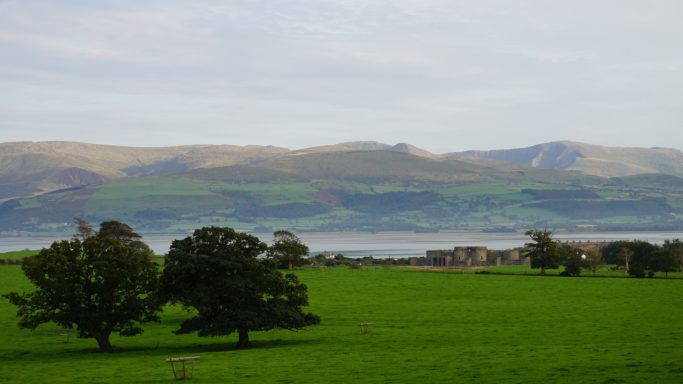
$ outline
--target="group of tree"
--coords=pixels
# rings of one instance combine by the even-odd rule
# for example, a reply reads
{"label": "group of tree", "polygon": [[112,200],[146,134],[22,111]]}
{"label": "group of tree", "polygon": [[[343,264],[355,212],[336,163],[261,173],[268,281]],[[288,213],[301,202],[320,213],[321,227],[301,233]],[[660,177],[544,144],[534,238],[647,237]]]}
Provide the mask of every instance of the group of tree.
{"label": "group of tree", "polygon": [[582,249],[553,239],[551,230],[530,230],[525,233],[530,237],[531,242],[525,244],[524,255],[529,258],[531,267],[535,269],[540,269],[543,275],[547,269],[556,269],[564,265],[563,275],[576,276],[580,274],[583,269],[590,269],[594,276],[602,265],[609,264],[621,267],[630,275],[636,277],[653,276],[655,272],[664,272],[666,277],[671,272],[683,270],[683,243],[677,239],[671,241],[667,239],[661,246],[638,240],[613,242],[600,250]]}
{"label": "group of tree", "polygon": [[97,232],[85,221],[76,218],[78,230],[72,239],[57,242],[24,261],[22,268],[27,277],[35,286],[35,290],[25,293],[13,292],[5,295],[16,307],[20,328],[34,329],[43,323],[53,322],[67,329],[76,329],[79,338],[96,338],[100,352],[113,352],[109,336],[116,331],[122,336],[132,336],[142,332],[141,324],[159,320],[159,315],[166,302],[177,303],[194,310],[194,316],[182,322],[176,334],[198,331],[198,336],[239,335],[238,348],[250,347],[248,331],[270,330],[274,328],[295,329],[321,322],[317,315],[303,312],[302,307],[308,305],[307,288],[294,274],[281,275],[276,264],[298,265],[298,258],[307,249],[293,234],[277,233],[274,247],[269,247],[254,236],[227,228],[210,227],[198,229],[190,236],[172,243],[161,272],[155,261],[153,252],[128,225],[115,221],[102,222]]}
{"label": "group of tree", "polygon": [[356,266],[405,266],[410,265],[410,258],[381,257],[377,258],[372,256],[356,257],[348,257],[340,253],[335,254],[327,253],[320,253],[307,259],[307,263],[313,266],[320,267],[324,267],[347,266],[353,268]]}
{"label": "group of tree", "polygon": [[674,272],[683,270],[683,243],[678,239],[672,240],[665,240],[662,245],[652,244],[646,241],[635,240],[629,241],[619,241],[613,242],[603,249],[603,253],[606,263],[613,264],[622,268],[631,276],[639,277],[652,276],[656,272],[664,272],[667,277],[669,272]]}

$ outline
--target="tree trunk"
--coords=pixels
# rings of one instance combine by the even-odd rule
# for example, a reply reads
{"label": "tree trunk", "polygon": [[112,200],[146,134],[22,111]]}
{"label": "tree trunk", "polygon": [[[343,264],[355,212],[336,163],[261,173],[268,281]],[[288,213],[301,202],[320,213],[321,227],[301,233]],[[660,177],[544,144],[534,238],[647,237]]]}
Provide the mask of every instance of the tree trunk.
{"label": "tree trunk", "polygon": [[543,267],[541,267],[541,274],[540,272],[541,275],[545,275],[545,268]]}
{"label": "tree trunk", "polygon": [[239,335],[239,339],[237,345],[237,349],[242,349],[249,348],[251,345],[249,340],[248,331],[246,330],[239,330],[238,333]]}
{"label": "tree trunk", "polygon": [[288,265],[288,269],[291,270],[293,269],[293,266],[292,262],[289,262]]}
{"label": "tree trunk", "polygon": [[95,338],[97,342],[99,347],[99,351],[103,353],[110,353],[114,351],[109,339],[110,333],[106,332],[107,333],[103,333],[95,334]]}

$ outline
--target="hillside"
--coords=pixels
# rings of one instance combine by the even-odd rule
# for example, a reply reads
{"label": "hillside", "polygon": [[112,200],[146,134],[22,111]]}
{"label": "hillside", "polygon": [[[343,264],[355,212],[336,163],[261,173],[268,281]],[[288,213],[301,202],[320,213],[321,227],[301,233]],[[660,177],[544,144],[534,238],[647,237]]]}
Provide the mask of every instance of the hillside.
{"label": "hillside", "polygon": [[[328,171],[333,168],[339,177],[356,179],[381,177],[385,178],[452,181],[466,179],[466,171],[478,173],[482,167],[488,169],[482,174],[489,174],[492,170],[511,173],[522,172],[529,173],[530,169],[575,171],[587,175],[606,177],[618,177],[642,174],[663,174],[683,176],[683,154],[675,149],[611,148],[566,141],[549,143],[518,149],[435,154],[407,143],[392,145],[371,141],[358,141],[294,150],[270,146],[194,145],[158,148],[126,147],[72,142],[24,142],[0,143],[0,201],[82,186],[100,184],[108,181],[131,177],[158,176],[187,173],[195,170],[204,174],[213,174],[215,178],[230,179],[229,175],[222,174],[233,172],[238,180],[252,180],[259,177],[251,174],[246,178],[245,170],[258,166],[261,176],[291,179],[333,177]],[[371,153],[393,153],[409,155],[434,162],[417,161],[389,173],[380,172],[383,166],[369,163],[394,158],[385,156],[377,157]],[[322,163],[316,165],[314,155],[335,154],[321,159]],[[477,179],[482,175],[471,175],[470,179]],[[341,162],[334,167],[330,162]],[[231,169],[225,167],[242,166]]]}
{"label": "hillside", "polygon": [[0,231],[24,231],[29,232],[70,231],[72,217],[82,217],[93,222],[116,219],[132,224],[143,232],[183,232],[201,225],[224,225],[247,230],[269,231],[274,228],[327,231],[350,230],[372,231],[385,230],[434,231],[447,229],[517,231],[533,227],[575,229],[577,225],[591,224],[600,229],[683,229],[683,179],[671,175],[651,174],[618,178],[602,178],[573,171],[547,170],[488,159],[429,158],[387,150],[323,151],[306,152],[292,151],[269,158],[219,167],[199,168],[161,176],[124,177],[27,198],[11,199],[0,205]]}
{"label": "hillside", "polygon": [[683,176],[683,154],[680,150],[664,148],[634,148],[606,147],[568,141],[560,141],[536,145],[525,148],[484,151],[473,151],[459,152],[446,154],[447,157],[458,158],[483,158],[516,163],[542,169],[573,170],[587,174],[605,177],[618,177],[649,173],[658,173]]}
{"label": "hillside", "polygon": [[254,146],[200,145],[158,148],[144,148],[115,146],[70,142],[14,142],[12,143],[0,143],[0,200],[15,197],[28,196],[67,188],[100,183],[111,180],[134,176],[163,175],[203,167],[224,166],[268,158],[289,151],[283,148]]}
{"label": "hillside", "polygon": [[384,230],[435,231],[449,229],[510,231],[542,226],[572,230],[587,225],[600,229],[683,229],[683,181],[677,163],[681,152],[666,149],[608,148],[568,142],[552,143],[516,150],[437,155],[404,143],[391,146],[375,142],[354,142],[296,150],[267,146],[198,145],[163,148],[136,148],[60,142],[30,143],[0,143],[0,232],[22,231],[29,232],[71,231],[72,217],[82,217],[94,222],[112,219],[123,220],[146,232],[183,232],[200,224],[226,225],[249,230],[279,228],[328,231],[345,230],[379,231]]}

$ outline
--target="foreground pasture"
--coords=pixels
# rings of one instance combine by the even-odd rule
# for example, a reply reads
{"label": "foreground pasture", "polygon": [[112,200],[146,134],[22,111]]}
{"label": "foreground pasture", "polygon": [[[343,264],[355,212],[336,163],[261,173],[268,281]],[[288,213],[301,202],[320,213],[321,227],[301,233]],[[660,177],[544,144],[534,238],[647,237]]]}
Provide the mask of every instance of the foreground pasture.
{"label": "foreground pasture", "polygon": [[[57,326],[45,325],[32,332],[16,328],[15,309],[4,299],[0,300],[0,383],[55,382],[74,383],[173,382],[170,367],[163,361],[170,356],[201,356],[194,382],[276,383],[426,383],[509,382],[602,383],[683,382],[683,331],[682,280],[653,279],[575,278],[457,274],[394,268],[369,268],[358,270],[336,268],[300,270],[296,272],[309,287],[311,311],[321,316],[322,324],[299,332],[277,331],[251,334],[254,349],[235,351],[236,336],[200,339],[194,335],[175,336],[171,332],[186,315],[179,307],[167,307],[160,324],[146,325],[143,335],[132,338],[113,337],[112,342],[119,352],[109,355],[97,353],[94,339],[74,339],[62,344]],[[0,292],[31,289],[18,266],[0,266]],[[358,323],[373,322],[371,333],[361,334]]]}

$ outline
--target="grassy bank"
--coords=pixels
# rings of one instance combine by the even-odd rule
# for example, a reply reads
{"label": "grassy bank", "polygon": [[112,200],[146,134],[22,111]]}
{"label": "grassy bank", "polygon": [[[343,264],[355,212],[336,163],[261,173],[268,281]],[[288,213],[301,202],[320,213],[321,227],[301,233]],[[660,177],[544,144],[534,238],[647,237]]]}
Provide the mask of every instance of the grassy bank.
{"label": "grassy bank", "polygon": [[[679,280],[649,279],[583,279],[441,273],[397,268],[331,269],[304,269],[296,272],[309,287],[311,310],[322,317],[321,325],[297,332],[277,331],[251,334],[255,349],[234,351],[235,335],[217,338],[199,338],[194,335],[175,336],[171,332],[186,315],[181,308],[168,307],[160,324],[148,325],[141,337],[112,339],[119,352],[111,355],[97,354],[94,339],[76,339],[64,344],[60,340],[61,329],[48,324],[32,332],[16,328],[15,310],[4,299],[0,300],[0,358],[3,365],[0,382],[15,383],[38,382],[135,382],[154,383],[173,382],[165,357],[201,355],[195,382],[280,383],[388,383],[519,382],[600,383],[683,382],[683,330],[680,326],[683,310],[680,305],[683,283]],[[1,292],[30,289],[18,266],[0,266]],[[373,322],[371,334],[360,334],[359,322]]]}
{"label": "grassy bank", "polygon": [[40,250],[30,250],[26,250],[16,251],[4,252],[0,252],[0,262],[5,261],[3,260],[19,261],[24,258],[38,254]]}

